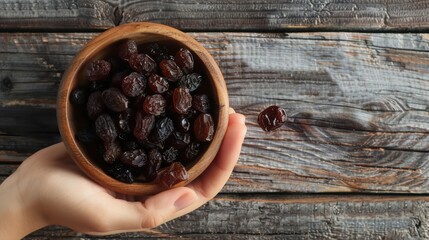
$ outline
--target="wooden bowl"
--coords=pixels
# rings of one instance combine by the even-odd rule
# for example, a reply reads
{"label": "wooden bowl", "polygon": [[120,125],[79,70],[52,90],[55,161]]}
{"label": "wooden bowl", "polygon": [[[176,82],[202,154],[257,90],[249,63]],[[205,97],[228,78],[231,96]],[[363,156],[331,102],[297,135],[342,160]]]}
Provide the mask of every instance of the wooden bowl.
{"label": "wooden bowl", "polygon": [[112,45],[124,39],[134,39],[139,44],[163,41],[171,41],[181,47],[186,47],[193,53],[196,66],[200,66],[200,70],[210,82],[215,105],[212,111],[215,124],[215,134],[206,151],[200,154],[200,159],[190,166],[186,166],[189,176],[188,180],[177,184],[172,187],[183,186],[195,179],[207,168],[217,154],[228,125],[228,112],[229,104],[226,85],[221,72],[215,61],[205,48],[190,36],[176,29],[160,24],[142,22],[122,25],[106,31],[93,39],[76,55],[62,79],[58,94],[57,111],[57,120],[63,141],[71,157],[80,168],[91,178],[101,185],[113,191],[131,195],[144,195],[156,193],[167,189],[154,181],[147,183],[137,182],[130,184],[121,182],[107,175],[96,162],[91,159],[87,147],[75,140],[75,134],[81,125],[84,118],[85,111],[76,111],[76,107],[71,105],[69,98],[72,90],[79,86],[85,85],[89,82],[83,75],[83,69],[91,60],[98,59],[108,55],[112,49]]}

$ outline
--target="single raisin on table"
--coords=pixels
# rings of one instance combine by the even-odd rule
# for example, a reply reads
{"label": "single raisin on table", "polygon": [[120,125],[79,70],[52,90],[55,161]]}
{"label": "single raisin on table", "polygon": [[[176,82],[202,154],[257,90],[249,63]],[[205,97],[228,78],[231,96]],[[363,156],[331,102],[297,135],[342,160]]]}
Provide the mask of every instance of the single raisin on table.
{"label": "single raisin on table", "polygon": [[87,67],[86,72],[88,79],[92,81],[96,81],[106,79],[109,74],[111,69],[111,65],[108,61],[102,60],[95,60],[97,61],[90,62]]}
{"label": "single raisin on table", "polygon": [[175,162],[165,169],[162,170],[159,174],[159,179],[162,185],[168,188],[170,188],[174,185],[186,180],[189,178],[188,173],[185,168],[182,164],[178,162]]}
{"label": "single raisin on table", "polygon": [[261,128],[265,131],[269,132],[274,130],[282,126],[285,121],[287,120],[287,116],[286,112],[283,108],[276,106],[270,106],[262,111],[258,116],[258,123]]}
{"label": "single raisin on table", "polygon": [[187,88],[177,87],[173,92],[173,101],[174,111],[180,114],[185,114],[188,112],[192,105],[192,97]]}
{"label": "single raisin on table", "polygon": [[202,142],[204,142],[211,141],[213,137],[214,133],[214,123],[212,118],[210,114],[199,114],[194,123],[194,134],[197,139]]}

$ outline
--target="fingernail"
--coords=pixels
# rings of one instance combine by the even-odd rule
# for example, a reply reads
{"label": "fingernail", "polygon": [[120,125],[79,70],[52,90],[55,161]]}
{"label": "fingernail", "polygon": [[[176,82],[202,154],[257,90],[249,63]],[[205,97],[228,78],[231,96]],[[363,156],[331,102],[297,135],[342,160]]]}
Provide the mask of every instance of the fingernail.
{"label": "fingernail", "polygon": [[175,201],[174,205],[177,210],[181,210],[189,206],[194,203],[197,199],[197,195],[191,192],[187,192],[189,193],[186,193],[180,197]]}

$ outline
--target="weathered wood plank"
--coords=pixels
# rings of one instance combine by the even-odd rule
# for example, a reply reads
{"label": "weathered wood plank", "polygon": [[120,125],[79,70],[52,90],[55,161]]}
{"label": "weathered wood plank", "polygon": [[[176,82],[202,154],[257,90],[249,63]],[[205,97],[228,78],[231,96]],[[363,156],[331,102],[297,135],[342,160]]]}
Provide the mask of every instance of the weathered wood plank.
{"label": "weathered wood plank", "polygon": [[[220,64],[226,80],[232,107],[247,116],[248,133],[239,163],[230,182],[225,189],[226,192],[272,192],[293,191],[316,192],[349,191],[404,192],[427,193],[429,188],[429,140],[429,85],[428,64],[429,42],[427,34],[306,33],[281,34],[274,33],[192,33],[211,53]],[[0,92],[0,130],[5,135],[15,135],[12,130],[21,129],[19,136],[28,133],[55,132],[55,96],[60,77],[75,52],[95,34],[87,33],[69,34],[45,33],[27,34],[13,33],[0,35],[0,41],[8,47],[0,49],[0,82],[4,86]],[[272,104],[283,106],[291,118],[284,127],[273,133],[265,133],[255,124],[258,111]],[[39,140],[33,146],[48,145],[52,140]],[[26,120],[11,121],[10,114],[16,119],[24,116]],[[42,64],[35,64],[34,59],[41,59]],[[38,121],[34,121],[29,118],[33,113]],[[31,69],[31,74],[25,75],[27,67]],[[34,83],[45,83],[41,85],[34,87]],[[12,84],[4,84],[6,78]],[[44,110],[46,114],[38,114]],[[0,147],[4,151],[7,146]]]}
{"label": "weathered wood plank", "polygon": [[356,1],[340,0],[325,0],[321,1],[305,0],[286,1],[270,0],[259,0],[250,2],[245,0],[235,1],[222,0],[210,1],[199,0],[181,1],[155,0],[157,1],[126,1],[120,4],[122,12],[122,23],[138,21],[149,21],[162,23],[186,30],[196,30],[209,31],[218,30],[222,31],[289,30],[360,30],[380,31],[391,30],[401,30],[410,31],[425,30],[429,28],[429,9],[427,1],[405,0],[360,0]]}
{"label": "weathered wood plank", "polygon": [[117,10],[117,0],[104,1],[100,0],[75,0],[71,1],[63,0],[34,0],[16,1],[0,0],[0,29],[5,30],[14,29],[36,29],[77,30],[104,29],[113,27],[120,17]]}
{"label": "weathered wood plank", "polygon": [[187,215],[144,233],[129,233],[103,237],[94,237],[78,234],[64,228],[50,227],[33,233],[28,239],[38,239],[46,236],[58,239],[101,239],[124,238],[128,239],[157,237],[162,238],[176,238],[180,237],[192,239],[196,237],[200,239],[322,239],[424,239],[429,238],[428,216],[429,202],[429,197],[390,196],[334,195],[289,195],[285,194],[263,195],[246,195],[222,194],[199,209]]}

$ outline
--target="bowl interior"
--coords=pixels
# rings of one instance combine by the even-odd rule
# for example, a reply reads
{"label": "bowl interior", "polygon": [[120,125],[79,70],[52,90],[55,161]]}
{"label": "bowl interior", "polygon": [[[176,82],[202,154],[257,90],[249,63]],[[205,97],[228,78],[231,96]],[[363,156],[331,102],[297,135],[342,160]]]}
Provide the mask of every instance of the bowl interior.
{"label": "bowl interior", "polygon": [[164,45],[173,52],[183,47],[189,49],[194,57],[196,72],[202,74],[204,81],[198,90],[209,95],[211,102],[211,112],[215,125],[215,135],[211,142],[203,144],[199,155],[195,161],[186,166],[189,176],[188,180],[176,185],[182,186],[196,178],[210,163],[218,151],[221,141],[226,130],[227,120],[228,101],[225,84],[221,73],[215,62],[208,52],[197,42],[189,36],[175,29],[157,24],[128,24],[131,26],[124,25],[110,30],[102,34],[87,44],[75,58],[64,76],[60,87],[58,113],[60,130],[64,141],[72,157],[81,169],[100,184],[113,190],[127,194],[150,194],[166,189],[155,182],[136,182],[131,184],[123,183],[112,178],[102,170],[104,162],[99,160],[96,145],[87,145],[75,140],[75,133],[89,125],[89,119],[86,113],[86,107],[79,107],[72,105],[68,99],[72,90],[78,87],[88,86],[89,82],[84,75],[84,69],[91,60],[105,59],[114,55],[116,45],[124,39],[134,39],[139,47],[139,52],[145,52],[140,48],[151,43],[158,43]]}

